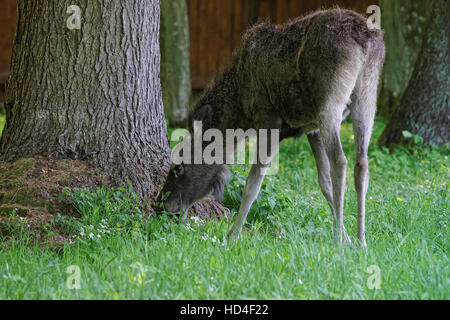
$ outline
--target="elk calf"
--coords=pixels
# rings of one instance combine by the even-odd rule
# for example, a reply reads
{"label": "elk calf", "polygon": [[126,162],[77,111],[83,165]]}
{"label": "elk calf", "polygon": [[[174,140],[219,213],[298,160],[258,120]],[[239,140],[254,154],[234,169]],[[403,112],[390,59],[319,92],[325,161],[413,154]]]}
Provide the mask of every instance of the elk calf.
{"label": "elk calf", "polygon": [[[215,128],[225,133],[226,129],[259,129],[280,130],[280,139],[306,134],[316,161],[320,187],[332,211],[335,239],[341,244],[343,237],[348,239],[343,224],[343,208],[347,161],[341,145],[339,133],[342,122],[350,112],[353,123],[356,154],[356,164],[354,172],[358,206],[358,238],[361,245],[365,246],[365,198],[369,179],[367,153],[376,109],[377,87],[385,53],[381,30],[368,28],[365,18],[350,10],[333,9],[319,11],[304,17],[293,20],[283,25],[259,24],[248,30],[244,36],[240,47],[234,54],[231,66],[224,71],[204,93],[191,114],[191,125],[193,120],[202,121],[204,129]],[[165,186],[161,192],[170,192],[164,207],[170,211],[187,210],[193,203],[213,191],[218,198],[221,194],[227,173],[226,165],[220,164],[175,164],[170,172]],[[258,162],[252,166],[243,193],[239,214],[228,236],[234,239],[240,233],[251,205],[258,195],[267,165]],[[268,146],[272,156],[278,151]]]}

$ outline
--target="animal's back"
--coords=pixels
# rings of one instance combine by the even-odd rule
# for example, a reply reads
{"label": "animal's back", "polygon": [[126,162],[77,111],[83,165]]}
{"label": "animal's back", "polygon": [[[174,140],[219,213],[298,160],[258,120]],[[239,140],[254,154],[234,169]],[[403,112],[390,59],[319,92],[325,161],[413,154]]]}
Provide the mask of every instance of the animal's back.
{"label": "animal's back", "polygon": [[235,55],[235,61],[238,65],[238,74],[243,78],[238,81],[242,84],[240,89],[243,111],[247,117],[254,117],[258,114],[265,114],[272,116],[274,110],[281,115],[284,121],[293,127],[313,126],[324,100],[337,87],[331,82],[338,72],[342,72],[342,64],[358,66],[364,64],[367,56],[374,46],[381,46],[384,55],[384,46],[382,42],[382,34],[380,30],[372,30],[367,27],[366,18],[352,11],[338,9],[317,11],[310,15],[293,20],[281,26],[263,23],[252,28],[244,35],[242,45]]}

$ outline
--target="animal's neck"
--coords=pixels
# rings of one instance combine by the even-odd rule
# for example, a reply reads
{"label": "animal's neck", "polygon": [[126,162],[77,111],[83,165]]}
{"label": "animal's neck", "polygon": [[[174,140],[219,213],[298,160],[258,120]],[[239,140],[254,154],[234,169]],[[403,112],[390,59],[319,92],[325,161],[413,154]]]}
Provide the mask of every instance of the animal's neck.
{"label": "animal's neck", "polygon": [[244,116],[241,104],[240,93],[237,76],[237,72],[234,67],[228,69],[219,77],[215,80],[211,87],[207,89],[195,107],[200,108],[206,105],[210,105],[211,107],[208,113],[201,118],[195,120],[202,121],[203,130],[213,129],[217,129],[225,133],[226,129],[238,128],[241,127],[243,115]]}

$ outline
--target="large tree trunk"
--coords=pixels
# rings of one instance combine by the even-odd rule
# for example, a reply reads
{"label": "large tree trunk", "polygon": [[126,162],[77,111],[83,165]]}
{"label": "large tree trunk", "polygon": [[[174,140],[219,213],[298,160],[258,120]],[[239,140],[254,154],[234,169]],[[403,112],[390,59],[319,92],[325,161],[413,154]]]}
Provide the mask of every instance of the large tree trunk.
{"label": "large tree trunk", "polygon": [[386,60],[383,68],[381,92],[380,94],[378,115],[386,119],[390,119],[393,113],[399,105],[401,97],[405,90],[412,75],[416,61],[420,52],[422,41],[431,8],[432,1],[426,0],[380,0],[380,4],[382,17],[381,21],[384,32],[384,39],[386,46]]}
{"label": "large tree trunk", "polygon": [[186,0],[161,0],[161,79],[163,91],[163,97],[165,113],[169,121],[169,125],[174,127],[181,126],[185,128],[187,120],[189,100],[191,94],[190,55],[188,13]]}
{"label": "large tree trunk", "polygon": [[448,62],[450,55],[449,45],[450,23],[449,19],[450,7],[450,0],[434,0],[433,7],[419,57],[414,70],[412,77],[397,109],[380,139],[381,145],[389,145],[399,143],[402,139],[402,134],[404,130],[423,137],[425,143],[441,145],[449,141],[450,137],[450,101],[449,97],[450,79],[450,66]]}
{"label": "large tree trunk", "polygon": [[163,184],[169,157],[169,149],[162,102],[159,74],[160,62],[159,39],[159,23],[160,15],[159,0],[123,0],[119,1],[101,0],[80,0],[75,2],[81,9],[81,29],[70,30],[66,25],[66,20],[74,14],[67,13],[68,7],[75,3],[71,0],[20,0],[17,30],[15,38],[10,75],[7,84],[5,101],[7,121],[0,143],[0,160],[13,161],[20,158],[41,155],[59,159],[83,159],[103,169],[116,185],[126,185],[128,180],[141,198],[154,198]]}

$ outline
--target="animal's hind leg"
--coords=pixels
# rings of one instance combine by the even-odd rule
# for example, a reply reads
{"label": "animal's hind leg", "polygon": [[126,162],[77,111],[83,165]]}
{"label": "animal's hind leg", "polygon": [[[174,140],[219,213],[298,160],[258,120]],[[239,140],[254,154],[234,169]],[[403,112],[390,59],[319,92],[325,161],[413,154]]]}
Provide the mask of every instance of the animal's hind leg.
{"label": "animal's hind leg", "polygon": [[358,237],[360,245],[366,248],[365,233],[365,201],[368,185],[369,177],[367,153],[368,145],[370,138],[370,130],[368,125],[362,122],[357,119],[353,118],[353,123],[355,140],[356,156],[356,161],[354,171],[355,188],[357,195],[358,217]]}
{"label": "animal's hind leg", "polygon": [[[333,195],[332,182],[330,174],[330,166],[328,157],[322,140],[319,132],[315,132],[307,135],[308,140],[315,158],[318,173],[318,177],[319,183],[321,190],[329,205],[333,219],[334,230],[336,227],[337,217],[333,202]],[[343,236],[347,244],[351,243],[350,239],[347,234],[344,225],[343,228]]]}
{"label": "animal's hind leg", "polygon": [[360,74],[364,59],[362,52],[356,48],[351,49],[353,50],[341,52],[341,60],[337,69],[333,72],[331,67],[330,72],[331,80],[326,83],[323,87],[324,104],[320,107],[318,123],[320,133],[329,162],[330,166],[330,174],[332,183],[333,205],[336,217],[335,239],[342,245],[343,231],[343,210],[347,164],[347,160],[343,151],[340,139],[340,131],[343,114],[346,109],[356,85],[356,83]]}
{"label": "animal's hind leg", "polygon": [[[368,161],[367,155],[376,109],[377,87],[376,82],[371,84],[369,80],[370,76],[364,80],[363,76],[355,89],[353,102],[351,108],[351,112],[355,141],[356,161],[354,171],[355,188],[357,194],[358,216],[358,238],[361,246],[366,247],[365,232],[365,200],[368,187],[369,178]],[[372,71],[371,76],[375,75]]]}
{"label": "animal's hind leg", "polygon": [[330,172],[332,187],[333,207],[335,211],[334,232],[336,242],[342,245],[343,233],[343,210],[345,187],[347,164],[347,160],[343,151],[339,134],[341,122],[341,117],[338,119],[333,119],[328,115],[321,124],[320,128],[320,132],[323,139],[324,145],[330,166]]}

